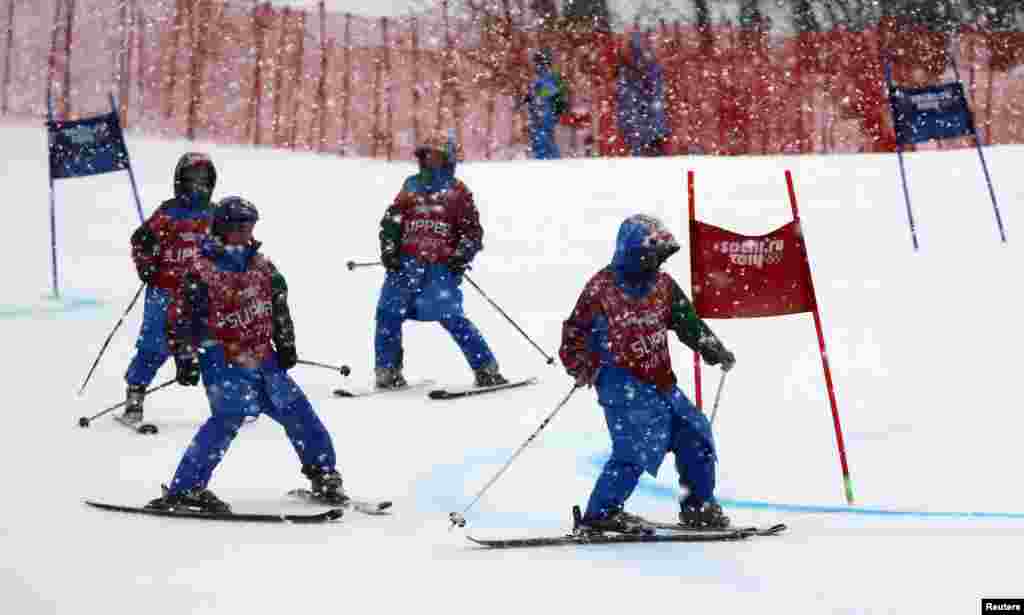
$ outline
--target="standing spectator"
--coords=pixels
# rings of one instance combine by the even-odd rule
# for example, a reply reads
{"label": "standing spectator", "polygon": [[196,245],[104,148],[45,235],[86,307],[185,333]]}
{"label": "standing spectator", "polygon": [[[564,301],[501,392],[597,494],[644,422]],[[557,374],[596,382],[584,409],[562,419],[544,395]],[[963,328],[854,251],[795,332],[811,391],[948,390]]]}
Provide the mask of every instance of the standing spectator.
{"label": "standing spectator", "polygon": [[534,53],[533,58],[536,69],[536,77],[525,100],[527,106],[531,151],[534,159],[560,159],[560,151],[555,140],[555,127],[561,114],[565,112],[567,104],[565,88],[560,76],[552,69],[552,55],[550,49],[542,48]]}
{"label": "standing spectator", "polygon": [[631,37],[629,50],[622,56],[617,86],[618,118],[619,129],[633,156],[656,156],[662,153],[665,142],[670,134],[664,107],[663,69],[657,62],[652,51],[644,44],[641,32],[634,32]]}
{"label": "standing spectator", "polygon": [[564,19],[572,29],[580,31],[589,31],[607,33],[611,32],[609,11],[606,0],[565,0],[562,13]]}

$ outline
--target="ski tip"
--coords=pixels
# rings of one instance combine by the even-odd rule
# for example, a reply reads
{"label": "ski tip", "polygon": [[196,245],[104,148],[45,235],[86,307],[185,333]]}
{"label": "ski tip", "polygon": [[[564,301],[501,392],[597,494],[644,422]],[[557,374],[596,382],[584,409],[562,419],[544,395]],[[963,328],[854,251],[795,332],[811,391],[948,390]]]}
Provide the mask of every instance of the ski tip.
{"label": "ski tip", "polygon": [[491,541],[478,539],[466,534],[465,537],[467,540],[479,546],[487,548],[492,548],[496,545]]}
{"label": "ski tip", "polygon": [[334,397],[347,398],[356,397],[352,393],[346,390],[342,389],[335,389],[332,393]]}
{"label": "ski tip", "polygon": [[448,395],[446,391],[442,390],[432,390],[428,393],[428,397],[433,400],[440,400],[447,399]]}

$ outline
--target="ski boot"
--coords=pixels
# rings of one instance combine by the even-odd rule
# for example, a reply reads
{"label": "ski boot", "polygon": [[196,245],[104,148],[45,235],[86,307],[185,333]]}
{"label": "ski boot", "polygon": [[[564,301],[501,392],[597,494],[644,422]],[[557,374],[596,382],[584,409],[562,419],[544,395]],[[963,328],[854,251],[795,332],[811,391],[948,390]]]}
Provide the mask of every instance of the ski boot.
{"label": "ski boot", "polygon": [[343,481],[340,473],[333,469],[327,469],[317,466],[304,466],[302,472],[311,482],[311,491],[316,501],[335,506],[342,506],[347,505],[350,499],[343,490]]}
{"label": "ski boot", "polygon": [[210,489],[202,488],[176,493],[170,493],[165,487],[163,496],[149,502],[144,508],[153,510],[173,512],[179,510],[204,513],[231,513],[230,505],[219,499]]}
{"label": "ski boot", "polygon": [[724,529],[730,527],[730,518],[724,514],[720,505],[712,499],[701,503],[688,497],[680,503],[679,523],[683,526],[693,529]]}
{"label": "ski boot", "polygon": [[375,368],[375,384],[377,389],[399,389],[408,386],[402,374],[401,367],[393,368]]}
{"label": "ski boot", "polygon": [[487,387],[503,385],[508,383],[508,380],[502,376],[496,363],[491,363],[474,371],[475,383],[475,387]]}
{"label": "ski boot", "polygon": [[146,389],[145,385],[128,385],[126,395],[125,409],[121,418],[126,422],[133,424],[141,423],[143,419],[143,406]]}
{"label": "ski boot", "polygon": [[574,526],[573,533],[577,535],[593,535],[611,532],[626,534],[654,534],[654,529],[647,520],[639,516],[628,513],[621,509],[610,511],[607,515],[600,517],[585,517],[580,515],[579,507],[574,507],[573,511],[574,519]]}

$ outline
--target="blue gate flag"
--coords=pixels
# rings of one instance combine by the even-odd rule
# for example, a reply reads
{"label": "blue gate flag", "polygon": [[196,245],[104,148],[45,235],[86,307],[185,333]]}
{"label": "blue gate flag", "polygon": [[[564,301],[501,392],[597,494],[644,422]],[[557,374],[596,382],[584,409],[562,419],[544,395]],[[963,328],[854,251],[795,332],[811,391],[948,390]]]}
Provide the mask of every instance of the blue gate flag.
{"label": "blue gate flag", "polygon": [[117,113],[113,113],[72,121],[48,121],[50,171],[53,179],[80,177],[130,169],[129,158]]}
{"label": "blue gate flag", "polygon": [[942,139],[967,136],[975,133],[973,117],[969,109],[962,83],[954,82],[919,88],[905,88],[893,85],[890,81],[890,99],[897,142],[901,145],[915,144],[935,139]]}

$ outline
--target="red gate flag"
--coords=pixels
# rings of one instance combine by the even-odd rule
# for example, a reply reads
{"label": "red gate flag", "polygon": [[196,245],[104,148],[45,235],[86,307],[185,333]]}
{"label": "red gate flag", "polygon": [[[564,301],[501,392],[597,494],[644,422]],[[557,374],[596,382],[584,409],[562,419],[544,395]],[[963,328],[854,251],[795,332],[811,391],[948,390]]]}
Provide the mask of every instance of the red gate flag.
{"label": "red gate flag", "polygon": [[690,238],[692,249],[692,285],[696,312],[705,318],[750,318],[794,314],[812,311],[814,304],[799,224],[795,220],[767,234],[758,236],[746,236],[698,221],[692,220],[690,228]]}
{"label": "red gate flag", "polygon": [[[752,318],[810,312],[813,316],[822,362],[826,388],[831,407],[846,500],[848,504],[854,504],[853,490],[819,311],[816,301],[808,257],[801,226],[792,174],[786,169],[785,177],[793,217],[793,221],[765,235],[747,236],[697,221],[693,170],[687,173],[690,233],[691,286],[695,310],[700,318]],[[702,409],[700,354],[694,351],[694,372],[697,409]]]}

